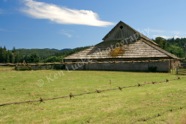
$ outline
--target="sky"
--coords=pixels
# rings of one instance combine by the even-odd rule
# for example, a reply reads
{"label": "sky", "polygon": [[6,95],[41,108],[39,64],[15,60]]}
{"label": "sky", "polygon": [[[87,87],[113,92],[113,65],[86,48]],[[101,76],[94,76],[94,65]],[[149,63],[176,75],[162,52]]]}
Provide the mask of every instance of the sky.
{"label": "sky", "polygon": [[72,48],[94,45],[102,41],[102,39],[119,21],[123,21],[132,27],[150,38],[154,38],[160,36],[166,38],[177,38],[186,37],[186,15],[186,1],[184,0],[114,0],[0,0],[0,46],[5,46],[9,49],[16,48],[53,48],[57,49]]}

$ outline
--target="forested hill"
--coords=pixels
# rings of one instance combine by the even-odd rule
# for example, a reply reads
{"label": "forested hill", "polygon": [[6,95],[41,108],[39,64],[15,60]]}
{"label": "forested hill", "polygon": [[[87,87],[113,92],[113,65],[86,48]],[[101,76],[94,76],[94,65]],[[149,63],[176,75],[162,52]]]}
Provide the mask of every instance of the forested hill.
{"label": "forested hill", "polygon": [[61,49],[63,50],[53,49],[46,48],[44,49],[16,49],[17,53],[19,53],[20,56],[25,56],[37,53],[38,56],[42,58],[44,58],[55,55],[61,54],[65,52],[71,51],[73,49]]}
{"label": "forested hill", "polygon": [[78,52],[84,49],[88,48],[88,46],[86,47],[81,47],[73,49],[61,49],[63,50],[51,49],[46,48],[44,49],[18,49],[14,48],[11,50],[7,50],[6,47],[1,47],[0,45],[0,63],[20,63],[24,61],[28,63],[46,62],[61,62],[63,59],[65,57],[76,52]]}

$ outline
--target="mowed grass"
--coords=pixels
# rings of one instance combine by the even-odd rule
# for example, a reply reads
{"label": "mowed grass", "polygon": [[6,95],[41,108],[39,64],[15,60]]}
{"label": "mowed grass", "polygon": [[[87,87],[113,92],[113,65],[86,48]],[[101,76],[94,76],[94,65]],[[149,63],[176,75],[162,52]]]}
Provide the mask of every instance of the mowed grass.
{"label": "mowed grass", "polygon": [[[61,123],[68,124],[85,124],[89,123],[94,124],[129,124],[133,123],[162,124],[186,124],[186,78],[182,78],[185,76],[180,76],[181,80],[176,80],[160,84],[152,84],[138,87],[123,89],[122,91],[118,90],[106,92],[92,94],[75,97],[71,99],[70,98],[60,99],[49,101],[45,101],[41,103],[33,103],[16,105],[2,106],[0,108],[0,123],[14,123],[23,124],[27,123],[40,124],[40,123],[49,124]],[[72,72],[64,71],[47,70],[35,71],[15,71],[10,68],[0,67],[0,103],[15,102],[30,100],[36,100],[42,98],[44,99],[72,94],[76,94],[86,92],[105,89],[116,88],[119,86],[131,86],[144,83],[146,82],[171,80],[177,78],[176,75],[165,73],[147,73],[103,71],[70,71]],[[183,107],[183,110],[178,108]],[[154,117],[159,114],[159,117]],[[171,108],[173,111],[169,111]]]}

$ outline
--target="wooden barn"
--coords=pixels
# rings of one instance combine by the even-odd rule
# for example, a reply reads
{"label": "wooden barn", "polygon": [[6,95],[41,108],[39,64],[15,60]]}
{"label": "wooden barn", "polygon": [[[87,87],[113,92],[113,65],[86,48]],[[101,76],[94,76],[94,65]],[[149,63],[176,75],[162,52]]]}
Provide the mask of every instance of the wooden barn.
{"label": "wooden barn", "polygon": [[103,38],[103,41],[96,45],[84,50],[66,57],[64,61],[66,64],[66,69],[71,70],[104,70],[127,71],[147,71],[168,72],[172,69],[174,69],[178,67],[180,62],[179,61],[180,59],[174,55],[162,49],[154,42],[128,25],[121,21]]}

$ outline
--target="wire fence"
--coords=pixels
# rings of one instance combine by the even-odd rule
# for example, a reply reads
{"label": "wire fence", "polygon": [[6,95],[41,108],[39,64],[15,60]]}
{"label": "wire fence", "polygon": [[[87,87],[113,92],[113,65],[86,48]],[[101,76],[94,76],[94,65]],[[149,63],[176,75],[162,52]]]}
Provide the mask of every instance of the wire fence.
{"label": "wire fence", "polygon": [[95,91],[86,92],[77,94],[73,94],[71,93],[68,95],[56,97],[50,98],[44,98],[40,97],[39,99],[35,100],[31,100],[16,102],[2,103],[1,102],[0,107],[4,106],[13,105],[21,104],[30,103],[40,102],[41,104],[41,102],[53,100],[60,99],[70,98],[71,99],[75,97],[80,96],[91,94],[106,92],[118,90],[122,91],[124,89],[128,88],[141,87],[145,85],[151,85],[156,84],[167,83],[171,81],[178,80],[182,80],[180,79],[185,77],[178,77],[174,79],[166,79],[163,81],[159,81],[161,82],[154,81],[146,83],[137,83],[136,85],[128,86],[119,86],[115,88],[106,89],[100,90],[96,89]]}
{"label": "wire fence", "polygon": [[[75,97],[91,94],[106,92],[118,90],[121,91],[124,89],[128,88],[141,87],[147,85],[151,85],[165,83],[169,83],[171,81],[180,80],[186,77],[178,77],[174,79],[166,79],[163,81],[157,82],[153,81],[151,82],[139,84],[141,83],[139,83],[135,85],[130,86],[126,86],[114,88],[101,90],[98,90],[87,92],[82,93],[78,94],[74,94],[70,93],[69,95],[62,96],[50,98],[40,98],[37,100],[32,100],[17,102],[4,103],[0,104],[0,107],[4,106],[20,104],[33,103],[37,102],[41,103],[45,101],[60,99],[70,98],[71,99]],[[142,122],[146,122],[153,119],[160,117],[166,114],[166,113],[178,111],[182,110],[186,108],[186,104],[185,106],[181,106],[177,108],[172,109],[172,108],[158,113],[148,117],[144,117],[136,120],[135,119],[133,123]]]}
{"label": "wire fence", "polygon": [[166,113],[173,112],[185,109],[186,107],[186,106],[182,106],[177,108],[167,110],[156,114],[152,116],[148,117],[141,118],[134,122],[144,122],[157,118],[162,116],[166,114]]}
{"label": "wire fence", "polygon": [[186,63],[181,63],[181,67],[177,68],[177,69],[176,72],[177,70],[176,74],[181,75],[186,75]]}

